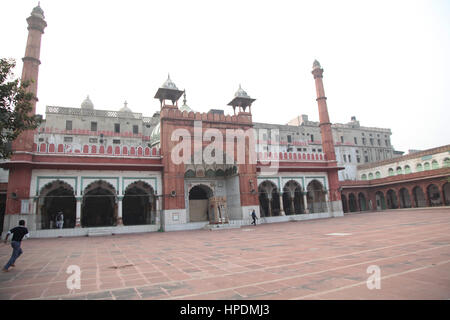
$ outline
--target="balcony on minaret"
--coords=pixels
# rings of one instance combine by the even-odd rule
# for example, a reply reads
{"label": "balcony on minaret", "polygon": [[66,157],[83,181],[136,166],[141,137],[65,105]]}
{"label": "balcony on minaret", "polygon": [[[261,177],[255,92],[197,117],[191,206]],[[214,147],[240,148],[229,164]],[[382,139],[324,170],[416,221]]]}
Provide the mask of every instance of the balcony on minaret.
{"label": "balcony on minaret", "polygon": [[[247,93],[247,92],[242,89],[241,85],[239,85],[239,88],[235,94],[234,98],[228,105],[233,107],[234,114],[236,115],[236,106],[238,109],[238,113],[237,115],[251,116],[251,107],[252,103],[257,99],[252,99]],[[248,107],[248,112],[247,110]]]}
{"label": "balcony on minaret", "polygon": [[[158,90],[154,98],[160,100],[161,108],[161,109],[166,108],[178,108],[178,101],[181,96],[182,96],[184,91],[179,90],[174,83],[170,78],[170,75],[168,75],[168,78]],[[171,105],[166,103],[166,101],[170,101],[172,103]]]}

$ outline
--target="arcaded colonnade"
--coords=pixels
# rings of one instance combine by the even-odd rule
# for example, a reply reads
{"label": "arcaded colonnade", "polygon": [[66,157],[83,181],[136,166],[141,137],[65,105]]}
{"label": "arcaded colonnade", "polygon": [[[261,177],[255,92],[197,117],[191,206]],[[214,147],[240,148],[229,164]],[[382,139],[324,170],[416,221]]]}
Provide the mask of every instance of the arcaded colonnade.
{"label": "arcaded colonnade", "polygon": [[379,210],[403,208],[431,207],[436,206],[450,206],[450,176],[444,172],[444,174],[438,174],[434,176],[421,179],[406,179],[411,177],[404,176],[403,179],[397,178],[398,181],[383,181],[389,178],[366,181],[347,181],[342,183],[342,189],[341,193],[344,212],[354,212],[372,210]]}

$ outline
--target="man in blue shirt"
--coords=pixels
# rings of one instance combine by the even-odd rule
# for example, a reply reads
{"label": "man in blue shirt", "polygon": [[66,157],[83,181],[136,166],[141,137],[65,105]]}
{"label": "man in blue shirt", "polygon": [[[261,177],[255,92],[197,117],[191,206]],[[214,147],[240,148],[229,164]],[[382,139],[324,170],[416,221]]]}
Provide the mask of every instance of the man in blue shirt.
{"label": "man in blue shirt", "polygon": [[7,234],[4,242],[7,243],[7,239],[12,232],[13,236],[11,242],[11,246],[13,249],[12,255],[10,259],[7,264],[6,264],[2,270],[3,272],[7,272],[9,271],[9,267],[14,267],[15,265],[14,264],[16,260],[23,252],[20,246],[21,246],[21,242],[24,237],[28,238],[29,236],[28,230],[25,226],[25,220],[20,220],[19,222],[19,226],[16,227],[10,230]]}

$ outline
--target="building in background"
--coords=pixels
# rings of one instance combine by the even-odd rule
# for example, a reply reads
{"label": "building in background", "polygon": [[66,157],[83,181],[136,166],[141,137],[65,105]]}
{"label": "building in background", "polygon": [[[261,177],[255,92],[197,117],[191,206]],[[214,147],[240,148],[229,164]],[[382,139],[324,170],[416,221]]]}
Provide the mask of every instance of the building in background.
{"label": "building in background", "polygon": [[[359,121],[353,116],[350,123],[342,124],[336,123],[332,125],[332,131],[338,165],[344,167],[344,170],[339,171],[339,179],[340,181],[357,179],[356,173],[358,165],[369,163],[392,158],[403,152],[395,151],[391,143],[391,137],[392,133],[390,129],[384,128],[365,127],[360,125]],[[284,152],[301,152],[322,153],[322,146],[319,122],[310,121],[307,115],[304,114],[289,121],[287,125],[281,125],[261,123],[255,123],[255,129],[278,129],[280,133],[275,139],[274,144],[279,144],[279,149]],[[270,150],[270,145],[268,146],[258,146],[258,151],[263,152]],[[266,142],[267,137],[263,136],[262,142]]]}

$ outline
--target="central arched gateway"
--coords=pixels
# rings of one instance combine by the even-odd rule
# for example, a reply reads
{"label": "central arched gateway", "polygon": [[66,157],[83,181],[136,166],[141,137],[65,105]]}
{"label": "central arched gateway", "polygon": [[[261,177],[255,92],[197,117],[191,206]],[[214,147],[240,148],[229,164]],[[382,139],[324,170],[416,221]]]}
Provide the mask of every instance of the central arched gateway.
{"label": "central arched gateway", "polygon": [[191,222],[196,222],[209,221],[209,199],[213,197],[213,192],[211,188],[203,184],[194,186],[190,189],[189,194],[189,216]]}
{"label": "central arched gateway", "polygon": [[60,180],[56,180],[45,185],[41,190],[39,196],[39,210],[41,222],[41,229],[51,229],[56,228],[56,219],[58,212],[62,212],[64,217],[63,228],[74,228],[76,220],[76,202],[73,189],[70,185],[65,182]]}
{"label": "central arched gateway", "polygon": [[156,203],[153,188],[148,184],[142,181],[137,181],[128,186],[125,191],[122,206],[122,217],[124,225],[138,225],[151,224],[155,223],[155,217]]}
{"label": "central arched gateway", "polygon": [[96,227],[115,226],[117,221],[116,191],[112,185],[105,181],[101,180],[97,180],[89,185],[84,192],[82,206],[81,223],[82,227]]}

